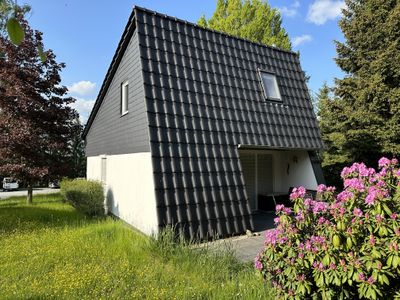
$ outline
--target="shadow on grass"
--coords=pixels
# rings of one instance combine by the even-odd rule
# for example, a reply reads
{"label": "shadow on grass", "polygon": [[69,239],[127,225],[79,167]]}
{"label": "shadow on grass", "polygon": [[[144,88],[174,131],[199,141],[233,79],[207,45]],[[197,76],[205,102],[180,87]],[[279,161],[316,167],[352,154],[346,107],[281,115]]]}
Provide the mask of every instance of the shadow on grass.
{"label": "shadow on grass", "polygon": [[[4,205],[0,207],[0,234],[17,233],[15,232],[29,231],[47,228],[55,229],[67,227],[78,227],[83,226],[89,223],[97,222],[99,219],[90,219],[64,204],[59,202],[48,201],[48,207],[44,207],[37,205],[28,206],[18,205],[18,203],[9,203],[9,205]],[[54,204],[54,208],[50,207]],[[42,201],[41,205],[45,203]]]}

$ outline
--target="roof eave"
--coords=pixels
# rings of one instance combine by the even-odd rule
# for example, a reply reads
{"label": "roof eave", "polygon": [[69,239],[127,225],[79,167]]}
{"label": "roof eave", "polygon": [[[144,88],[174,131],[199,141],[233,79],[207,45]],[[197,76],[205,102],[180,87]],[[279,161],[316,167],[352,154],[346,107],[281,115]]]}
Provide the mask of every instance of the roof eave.
{"label": "roof eave", "polygon": [[282,147],[263,145],[258,145],[242,144],[238,144],[238,149],[245,150],[278,150],[287,151],[291,150],[314,151],[323,150],[323,148],[321,147],[314,147],[310,148],[306,147]]}
{"label": "roof eave", "polygon": [[97,113],[100,107],[104,97],[111,83],[115,73],[123,56],[133,34],[136,28],[135,15],[135,7],[133,7],[132,12],[129,18],[115,52],[99,92],[94,105],[84,129],[82,134],[82,138],[85,139],[87,135]]}

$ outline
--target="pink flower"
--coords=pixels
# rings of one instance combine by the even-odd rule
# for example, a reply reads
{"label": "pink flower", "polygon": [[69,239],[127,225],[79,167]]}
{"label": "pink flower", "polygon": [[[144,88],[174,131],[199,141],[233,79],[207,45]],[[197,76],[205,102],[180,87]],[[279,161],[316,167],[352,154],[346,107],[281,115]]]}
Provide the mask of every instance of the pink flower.
{"label": "pink flower", "polygon": [[388,159],[384,157],[383,156],[380,160],[379,158],[378,165],[380,168],[384,167],[388,167],[390,165],[391,161]]}
{"label": "pink flower", "polygon": [[316,201],[314,203],[313,212],[314,214],[326,212],[329,206],[328,203],[324,202]]}
{"label": "pink flower", "polygon": [[324,193],[322,192],[326,191],[327,187],[325,186],[327,185],[322,184],[318,185],[317,190],[318,193]]}
{"label": "pink flower", "polygon": [[346,211],[345,207],[340,207],[339,211],[339,215],[342,216],[344,215]]}
{"label": "pink flower", "polygon": [[321,216],[318,220],[318,225],[321,225],[325,223],[326,219],[325,218]]}
{"label": "pink flower", "polygon": [[303,274],[299,275],[298,274],[297,279],[300,281],[304,281],[305,279],[305,275]]}
{"label": "pink flower", "polygon": [[365,279],[366,279],[364,274],[363,273],[359,273],[358,275],[358,279],[361,281],[365,281]]}
{"label": "pink flower", "polygon": [[274,223],[277,225],[281,224],[280,223],[280,217],[276,217],[275,219],[274,217]]}
{"label": "pink flower", "polygon": [[288,215],[292,213],[292,212],[291,208],[287,207],[284,207],[283,212],[285,215]]}
{"label": "pink flower", "polygon": [[335,270],[336,268],[335,262],[334,264],[333,262],[329,264],[331,265],[330,266],[329,265],[330,269]]}
{"label": "pink flower", "polygon": [[282,204],[278,204],[280,205],[276,205],[276,212],[280,212],[284,210],[283,209],[286,207]]}
{"label": "pink flower", "polygon": [[326,192],[335,192],[336,188],[337,187],[332,186],[328,186],[326,190],[328,191]]}
{"label": "pink flower", "polygon": [[398,214],[397,213],[393,213],[390,217],[392,218],[390,219],[396,220],[398,218]]}
{"label": "pink flower", "polygon": [[383,221],[384,217],[381,215],[379,214],[375,216],[376,219],[378,223],[381,223]]}
{"label": "pink flower", "polygon": [[362,210],[358,208],[354,208],[353,213],[354,215],[358,217],[362,217],[363,215],[363,214]]}
{"label": "pink flower", "polygon": [[258,270],[262,270],[263,266],[262,264],[258,259],[258,257],[257,257],[254,263],[254,267]]}
{"label": "pink flower", "polygon": [[400,236],[400,228],[396,228],[395,231],[396,236]]}
{"label": "pink flower", "polygon": [[299,198],[303,198],[305,196],[306,190],[304,187],[299,187],[297,188],[293,188],[291,195],[290,193],[290,198],[291,200]]}
{"label": "pink flower", "polygon": [[278,240],[280,233],[281,233],[279,229],[273,229],[266,231],[265,236],[265,245],[275,245],[278,241]]}
{"label": "pink flower", "polygon": [[308,208],[310,208],[312,205],[314,201],[312,199],[308,198],[307,197],[304,201],[304,205]]}
{"label": "pink flower", "polygon": [[345,202],[352,198],[353,196],[354,198],[354,194],[351,192],[346,190],[338,194],[337,199],[337,200],[341,202]]}
{"label": "pink flower", "polygon": [[368,188],[368,195],[366,196],[365,203],[368,205],[366,206],[371,206],[375,204],[375,203],[378,198],[382,198],[386,196],[387,196],[388,192],[383,190],[382,190],[375,186],[372,186]]}
{"label": "pink flower", "polygon": [[304,219],[304,215],[302,211],[303,210],[299,210],[295,218],[296,218],[297,221],[303,221]]}
{"label": "pink flower", "polygon": [[369,242],[373,247],[375,245],[376,241],[374,236],[372,235],[371,234],[369,241]]}
{"label": "pink flower", "polygon": [[307,241],[305,247],[305,248],[307,251],[311,251],[312,247],[312,245],[310,241]]}
{"label": "pink flower", "polygon": [[370,276],[367,281],[369,285],[370,284],[371,285],[375,283],[376,280],[371,276]]}
{"label": "pink flower", "polygon": [[345,169],[344,167],[341,173],[341,177],[344,178],[345,178],[352,173],[352,171],[349,167],[345,167]]}
{"label": "pink flower", "polygon": [[349,179],[345,179],[344,183],[344,187],[346,188],[350,188],[357,191],[362,192],[366,189],[365,188],[363,181],[357,178],[353,178]]}

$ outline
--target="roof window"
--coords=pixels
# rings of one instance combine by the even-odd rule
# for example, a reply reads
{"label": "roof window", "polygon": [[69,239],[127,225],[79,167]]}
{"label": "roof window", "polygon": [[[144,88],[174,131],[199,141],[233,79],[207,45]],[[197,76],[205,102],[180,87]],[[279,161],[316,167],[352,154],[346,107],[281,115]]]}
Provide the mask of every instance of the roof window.
{"label": "roof window", "polygon": [[263,89],[265,98],[268,100],[275,101],[282,101],[277,81],[275,74],[267,72],[262,71],[260,70],[259,72],[261,79]]}

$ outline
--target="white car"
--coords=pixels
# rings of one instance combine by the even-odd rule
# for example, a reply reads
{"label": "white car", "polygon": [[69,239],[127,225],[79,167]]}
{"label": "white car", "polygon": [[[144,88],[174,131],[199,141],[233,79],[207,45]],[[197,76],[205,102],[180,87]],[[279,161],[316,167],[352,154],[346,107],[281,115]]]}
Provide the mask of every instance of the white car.
{"label": "white car", "polygon": [[19,187],[19,185],[17,181],[12,178],[8,177],[7,179],[7,177],[3,179],[3,183],[2,187],[4,191],[6,191],[17,190]]}

